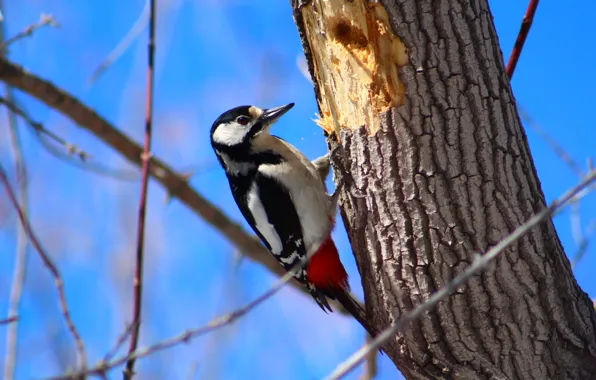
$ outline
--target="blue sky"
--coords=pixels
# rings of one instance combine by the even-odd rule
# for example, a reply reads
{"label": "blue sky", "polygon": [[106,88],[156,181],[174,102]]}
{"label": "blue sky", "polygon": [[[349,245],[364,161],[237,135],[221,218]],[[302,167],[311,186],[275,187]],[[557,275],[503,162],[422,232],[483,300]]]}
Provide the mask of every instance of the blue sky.
{"label": "blue sky", "polygon": [[[222,111],[242,103],[268,107],[295,101],[296,106],[275,128],[275,132],[315,159],[327,149],[320,128],[311,122],[317,109],[311,85],[299,72],[296,62],[302,51],[288,1],[206,0],[159,0],[154,140],[154,153],[181,171],[201,168],[191,181],[194,187],[238,221],[242,221],[207,140],[211,123]],[[42,148],[25,126],[21,125],[29,176],[31,221],[46,249],[58,264],[66,282],[67,295],[74,319],[85,340],[91,363],[96,361],[111,348],[131,316],[130,305],[139,182],[118,180],[90,173],[56,159]],[[38,30],[35,35],[12,46],[11,57],[31,71],[70,91],[139,142],[143,132],[146,53],[145,34],[91,87],[88,82],[93,71],[130,28],[143,8],[144,0],[116,1],[21,0],[4,2],[7,34],[12,35],[39,19],[41,12],[54,14],[62,28]],[[320,379],[362,344],[365,335],[356,323],[337,315],[326,315],[311,301],[292,289],[285,289],[233,326],[138,362],[143,379],[185,379],[193,367],[197,377],[234,379],[244,377],[303,379]],[[267,291],[275,279],[258,265],[238,260],[238,253],[225,239],[177,201],[166,204],[164,191],[157,184],[150,185],[146,262],[146,287],[141,345],[149,344],[201,325]],[[543,1],[512,82],[517,101],[582,165],[593,152],[596,130],[592,91],[596,86],[596,74],[590,69],[596,57],[592,44],[595,3],[584,0],[572,7]],[[18,380],[60,373],[59,346],[72,354],[72,345],[59,312],[54,284],[34,251],[30,249],[25,290],[20,311]],[[135,169],[104,145],[60,115],[19,93],[18,98],[34,119],[91,153],[96,161],[134,177]],[[526,129],[544,192],[549,202],[579,180],[533,130]],[[14,214],[4,219],[6,205],[0,197],[0,318],[8,307],[8,296],[16,242]],[[502,0],[490,2],[505,58],[509,55],[527,5],[525,1]],[[596,298],[596,282],[592,273],[596,263],[596,243],[576,270],[577,281],[592,298]],[[336,239],[356,293],[362,295],[358,275],[343,228],[338,228]],[[570,213],[566,211],[555,222],[569,256],[578,249],[571,230]],[[0,111],[0,162],[14,175],[4,111]],[[596,204],[593,195],[581,202],[581,220],[584,228],[594,219]],[[381,359],[379,379],[395,379],[397,371],[386,357]],[[0,327],[0,358],[5,354],[6,327]],[[112,371],[110,378],[120,378],[120,371]],[[348,378],[357,379],[360,369]]]}

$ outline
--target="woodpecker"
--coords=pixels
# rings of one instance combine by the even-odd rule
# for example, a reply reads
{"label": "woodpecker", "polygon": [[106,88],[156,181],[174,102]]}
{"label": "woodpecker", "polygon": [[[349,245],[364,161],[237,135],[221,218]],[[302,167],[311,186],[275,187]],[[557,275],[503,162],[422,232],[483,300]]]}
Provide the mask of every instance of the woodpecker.
{"label": "woodpecker", "polygon": [[[332,311],[327,299],[336,299],[370,334],[374,335],[366,320],[365,310],[350,294],[347,274],[331,236],[335,223],[338,189],[332,194],[327,193],[324,181],[329,171],[329,156],[323,156],[311,162],[295,147],[279,137],[270,134],[270,128],[278,119],[293,107],[294,102],[279,107],[264,109],[253,106],[240,106],[229,110],[220,115],[213,124],[210,133],[212,146],[219,162],[225,171],[233,197],[242,214],[261,241],[286,271],[293,270],[293,276],[305,286],[323,311]],[[298,266],[306,257],[310,258],[305,266]]]}

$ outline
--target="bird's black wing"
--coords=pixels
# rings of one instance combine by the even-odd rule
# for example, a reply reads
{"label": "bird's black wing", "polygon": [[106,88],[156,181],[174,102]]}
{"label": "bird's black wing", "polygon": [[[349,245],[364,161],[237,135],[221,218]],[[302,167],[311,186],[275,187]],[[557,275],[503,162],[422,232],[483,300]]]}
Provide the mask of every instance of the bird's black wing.
{"label": "bird's black wing", "polygon": [[[249,199],[249,205],[254,216],[258,213],[262,213],[268,219],[263,224],[262,229],[269,229],[269,231],[260,230],[263,235],[272,237],[277,241],[270,241],[270,249],[280,262],[284,268],[289,271],[306,256],[306,252],[304,244],[302,230],[299,218],[290,194],[286,187],[274,179],[257,172],[255,179],[255,185],[248,194],[254,198]],[[303,276],[296,276],[300,281]],[[305,272],[303,269],[297,273]]]}
{"label": "bird's black wing", "polygon": [[[270,252],[273,253],[282,266],[288,271],[306,255],[300,221],[288,190],[272,178],[265,176],[257,171],[249,177],[230,177],[230,183],[237,205],[250,226]],[[300,281],[307,285],[306,276],[300,276],[301,270],[296,277]]]}
{"label": "bird's black wing", "polygon": [[301,224],[291,196],[288,190],[285,186],[274,179],[257,171],[249,184],[245,184],[247,190],[244,197],[243,202],[237,202],[243,214],[255,232],[285,270],[294,272],[294,276],[298,281],[307,286],[312,296],[323,310],[331,310],[324,294],[312,286],[307,279],[306,265],[300,267],[300,263],[306,256],[306,249],[304,243]]}

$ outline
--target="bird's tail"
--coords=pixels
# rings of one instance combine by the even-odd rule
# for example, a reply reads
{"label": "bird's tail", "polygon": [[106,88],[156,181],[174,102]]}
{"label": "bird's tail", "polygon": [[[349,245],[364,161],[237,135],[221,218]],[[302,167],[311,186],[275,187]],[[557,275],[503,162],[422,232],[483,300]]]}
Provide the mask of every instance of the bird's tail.
{"label": "bird's tail", "polygon": [[339,289],[337,288],[330,292],[335,299],[343,306],[345,310],[353,316],[362,326],[366,330],[370,336],[374,338],[377,334],[376,330],[373,326],[368,320],[367,316],[366,311],[362,305],[355,299],[354,299],[349,291],[345,289]]}
{"label": "bird's tail", "polygon": [[366,311],[362,305],[355,299],[351,296],[348,280],[348,276],[342,264],[335,244],[330,235],[312,257],[309,263],[307,271],[308,282],[314,285],[311,293],[319,305],[324,311],[331,310],[325,298],[325,296],[338,301],[363,327],[371,337],[375,337],[377,333],[373,326],[368,320]]}

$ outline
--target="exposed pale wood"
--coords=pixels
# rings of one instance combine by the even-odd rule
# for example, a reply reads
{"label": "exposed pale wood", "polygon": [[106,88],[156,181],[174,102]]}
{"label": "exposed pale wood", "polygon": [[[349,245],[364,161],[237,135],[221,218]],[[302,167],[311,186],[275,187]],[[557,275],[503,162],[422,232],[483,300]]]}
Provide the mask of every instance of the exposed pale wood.
{"label": "exposed pale wood", "polygon": [[[386,0],[376,4],[362,0],[317,0],[304,4],[294,3],[294,14],[307,55],[324,126],[328,132],[340,132],[339,139],[329,139],[330,147],[340,146],[332,156],[335,169],[346,178],[348,186],[340,208],[363,279],[367,308],[375,325],[381,329],[397,319],[403,311],[417,306],[471,263],[471,255],[495,244],[546,204],[511,91],[487,1],[456,1]],[[577,284],[551,221],[536,228],[467,286],[440,304],[439,308],[388,343],[386,352],[408,379],[596,379],[596,316],[590,300]],[[364,20],[379,20],[381,5],[388,12],[393,44],[402,43],[408,56],[374,54],[377,72],[391,73],[364,80],[354,67],[364,59],[334,42],[333,20],[341,14],[349,15],[351,27],[364,31],[368,53],[380,35],[365,31]],[[370,94],[374,88],[394,88],[387,113]]]}

